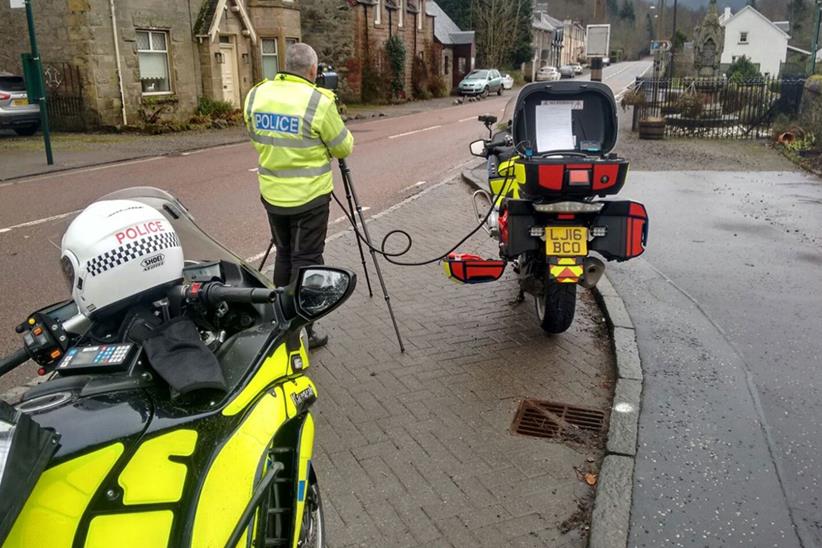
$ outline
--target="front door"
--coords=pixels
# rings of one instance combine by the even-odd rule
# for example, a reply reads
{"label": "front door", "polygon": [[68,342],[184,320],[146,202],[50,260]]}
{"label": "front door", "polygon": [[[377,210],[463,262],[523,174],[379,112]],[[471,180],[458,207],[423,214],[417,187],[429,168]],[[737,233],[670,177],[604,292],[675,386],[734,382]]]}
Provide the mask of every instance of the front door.
{"label": "front door", "polygon": [[221,65],[223,94],[223,100],[231,103],[236,107],[240,107],[240,96],[235,49],[233,44],[221,44],[220,48],[223,61]]}

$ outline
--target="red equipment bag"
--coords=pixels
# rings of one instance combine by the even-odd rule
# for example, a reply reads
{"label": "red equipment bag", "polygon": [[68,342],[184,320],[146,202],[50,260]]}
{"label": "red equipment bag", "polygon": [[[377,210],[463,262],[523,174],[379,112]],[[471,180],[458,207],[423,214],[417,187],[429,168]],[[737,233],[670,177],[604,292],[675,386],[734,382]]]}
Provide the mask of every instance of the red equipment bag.
{"label": "red equipment bag", "polygon": [[448,277],[462,283],[473,284],[490,282],[498,280],[504,272],[507,263],[502,260],[484,259],[476,255],[452,252],[443,261],[444,271]]}

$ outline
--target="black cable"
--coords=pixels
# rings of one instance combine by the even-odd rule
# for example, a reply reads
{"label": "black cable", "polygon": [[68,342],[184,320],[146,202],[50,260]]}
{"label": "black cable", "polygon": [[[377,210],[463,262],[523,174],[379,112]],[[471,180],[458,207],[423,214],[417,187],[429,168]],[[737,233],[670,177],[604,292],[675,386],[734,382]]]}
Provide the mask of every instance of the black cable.
{"label": "black cable", "polygon": [[[490,208],[480,223],[455,245],[443,254],[433,259],[417,262],[403,262],[393,259],[408,254],[413,245],[413,239],[409,233],[401,229],[392,230],[383,237],[379,249],[372,246],[360,232],[354,219],[345,208],[336,194],[332,193],[333,198],[342,210],[358,239],[362,242],[372,251],[384,257],[387,262],[399,266],[423,266],[435,263],[444,259],[474,235],[483,227],[494,211],[497,203],[513,177],[509,175],[504,178],[502,186],[491,202]],[[408,243],[402,251],[392,253],[385,250],[388,240],[396,234],[404,236]]]}

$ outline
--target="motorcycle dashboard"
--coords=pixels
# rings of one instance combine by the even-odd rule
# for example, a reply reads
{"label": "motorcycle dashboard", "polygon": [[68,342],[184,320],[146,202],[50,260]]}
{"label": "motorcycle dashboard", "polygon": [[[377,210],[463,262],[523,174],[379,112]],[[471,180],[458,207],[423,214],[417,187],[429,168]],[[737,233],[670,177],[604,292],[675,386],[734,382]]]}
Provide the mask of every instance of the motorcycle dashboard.
{"label": "motorcycle dashboard", "polygon": [[186,265],[183,270],[184,279],[188,282],[199,282],[204,283],[214,281],[225,281],[220,261],[196,263]]}

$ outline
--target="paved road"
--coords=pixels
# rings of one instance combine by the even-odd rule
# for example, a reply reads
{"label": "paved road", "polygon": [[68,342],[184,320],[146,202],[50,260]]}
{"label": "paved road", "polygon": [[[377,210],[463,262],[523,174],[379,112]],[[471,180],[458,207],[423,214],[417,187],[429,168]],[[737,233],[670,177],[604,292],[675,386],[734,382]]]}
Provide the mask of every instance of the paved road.
{"label": "paved road", "polygon": [[[209,149],[180,156],[162,156],[11,181],[0,184],[0,294],[4,295],[2,317],[0,321],[0,353],[16,348],[18,340],[12,329],[32,308],[65,298],[65,291],[58,265],[60,240],[66,226],[76,212],[98,197],[118,189],[141,185],[156,186],[172,192],[186,204],[204,228],[243,257],[257,257],[266,248],[268,228],[259,199],[255,172],[256,154],[248,143]],[[458,172],[470,158],[468,143],[485,135],[484,128],[475,120],[478,114],[500,112],[509,98],[504,95],[482,101],[406,116],[350,124],[356,140],[356,151],[349,162],[362,204],[375,212],[389,207],[403,198]],[[604,81],[619,91],[648,66],[647,62],[615,64],[606,70]],[[30,369],[22,368],[0,380],[0,390],[21,382],[31,374]],[[342,213],[335,209],[332,213],[332,232],[343,227]]]}
{"label": "paved road", "polygon": [[819,396],[822,385],[822,283],[820,276],[822,233],[822,182],[800,173],[633,172],[622,195],[646,202],[651,216],[650,247],[642,259],[609,268],[611,278],[624,297],[636,325],[645,378],[632,516],[631,546],[822,546],[822,402]]}

